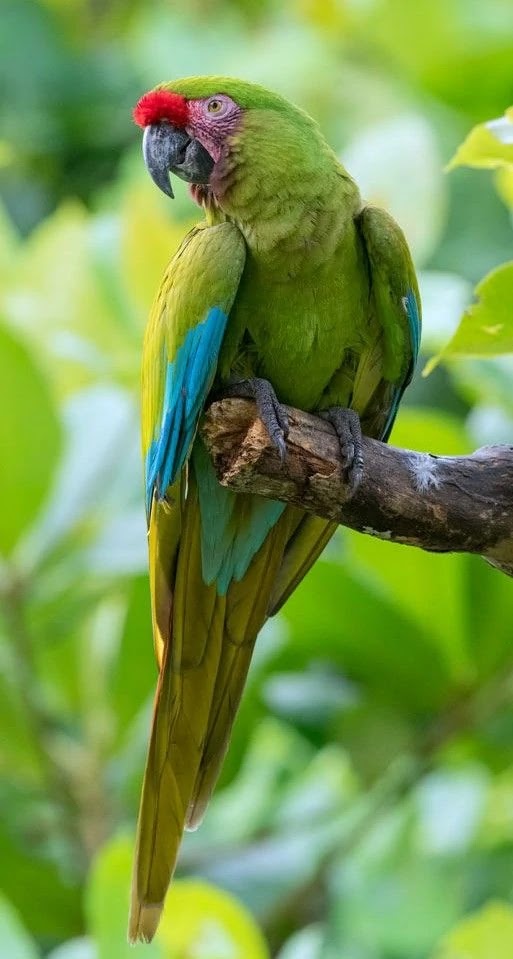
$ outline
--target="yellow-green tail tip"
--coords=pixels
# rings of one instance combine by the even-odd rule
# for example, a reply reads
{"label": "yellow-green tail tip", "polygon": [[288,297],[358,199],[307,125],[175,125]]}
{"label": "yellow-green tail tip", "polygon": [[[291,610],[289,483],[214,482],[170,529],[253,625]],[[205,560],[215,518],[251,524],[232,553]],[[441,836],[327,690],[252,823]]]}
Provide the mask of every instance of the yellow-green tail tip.
{"label": "yellow-green tail tip", "polygon": [[128,932],[128,940],[130,944],[134,945],[139,942],[144,942],[149,943],[153,939],[159,923],[163,907],[163,903],[155,904],[150,904],[135,902],[132,906],[130,914]]}

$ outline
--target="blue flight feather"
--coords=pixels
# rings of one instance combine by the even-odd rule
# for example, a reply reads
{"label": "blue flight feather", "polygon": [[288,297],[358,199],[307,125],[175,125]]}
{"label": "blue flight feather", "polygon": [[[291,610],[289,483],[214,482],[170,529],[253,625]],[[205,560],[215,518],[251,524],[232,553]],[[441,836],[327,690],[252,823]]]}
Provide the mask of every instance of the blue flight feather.
{"label": "blue flight feather", "polygon": [[405,310],[408,318],[410,330],[411,342],[413,357],[411,374],[416,363],[420,346],[421,325],[419,311],[416,297],[411,287],[408,291],[404,301]]}
{"label": "blue flight feather", "polygon": [[263,543],[268,533],[280,517],[286,505],[277,501],[265,500],[258,496],[237,494],[219,485],[210,459],[199,437],[193,446],[192,463],[198,486],[201,528],[202,575],[206,584],[216,582],[218,595],[225,595],[232,579],[239,581],[243,578],[253,558]]}
{"label": "blue flight feather", "polygon": [[198,418],[212,384],[228,316],[218,307],[210,309],[204,321],[188,331],[173,360],[167,363],[162,415],[159,433],[146,454],[146,507],[149,514],[154,490],[159,500],[164,497],[169,486],[173,483],[184,464],[195,435]]}

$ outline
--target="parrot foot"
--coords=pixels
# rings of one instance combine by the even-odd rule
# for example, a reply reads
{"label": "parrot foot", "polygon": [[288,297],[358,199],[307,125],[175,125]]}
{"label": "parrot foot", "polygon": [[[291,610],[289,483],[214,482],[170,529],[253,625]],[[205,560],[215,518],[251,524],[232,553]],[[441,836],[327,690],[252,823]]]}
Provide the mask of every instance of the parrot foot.
{"label": "parrot foot", "polygon": [[289,431],[289,424],[287,415],[278,400],[275,392],[270,382],[262,378],[254,377],[229,384],[227,388],[222,390],[223,396],[227,396],[253,399],[256,403],[259,415],[266,428],[273,443],[277,448],[282,462],[284,461],[286,453],[286,441]]}
{"label": "parrot foot", "polygon": [[332,407],[318,414],[333,426],[338,439],[343,468],[347,471],[347,480],[351,497],[354,495],[362,479],[364,463],[363,454],[362,432],[358,414],[353,410],[340,407]]}

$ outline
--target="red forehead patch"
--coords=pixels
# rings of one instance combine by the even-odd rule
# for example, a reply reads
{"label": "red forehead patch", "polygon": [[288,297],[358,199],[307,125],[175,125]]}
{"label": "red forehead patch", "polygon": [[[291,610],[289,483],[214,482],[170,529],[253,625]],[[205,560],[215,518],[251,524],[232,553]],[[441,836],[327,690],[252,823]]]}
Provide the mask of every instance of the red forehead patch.
{"label": "red forehead patch", "polygon": [[182,127],[186,125],[188,120],[188,108],[187,101],[180,95],[161,89],[148,92],[140,98],[133,111],[133,118],[136,124],[142,127],[157,123],[163,120],[167,120],[177,127]]}

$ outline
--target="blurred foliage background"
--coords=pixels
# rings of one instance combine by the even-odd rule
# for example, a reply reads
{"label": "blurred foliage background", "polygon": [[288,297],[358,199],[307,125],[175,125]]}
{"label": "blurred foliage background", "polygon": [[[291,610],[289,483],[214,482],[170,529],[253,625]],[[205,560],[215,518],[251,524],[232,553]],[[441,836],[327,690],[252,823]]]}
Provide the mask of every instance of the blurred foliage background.
{"label": "blurred foliage background", "polygon": [[[0,0],[0,720],[0,956],[12,959],[124,959],[128,955],[183,959],[509,959],[513,953],[513,711],[512,585],[507,578],[472,556],[434,556],[341,531],[279,617],[262,634],[220,785],[201,830],[187,836],[158,941],[128,950],[125,933],[131,851],[155,677],[150,631],[138,424],[138,373],[142,329],[161,271],[196,214],[183,189],[171,206],[145,175],[130,110],[139,95],[161,79],[196,73],[227,73],[259,81],[290,96],[314,115],[368,198],[389,208],[407,233],[420,273],[425,319],[422,361],[393,433],[396,444],[455,454],[513,437],[513,282],[512,243],[513,149],[506,124],[502,148],[479,128],[449,174],[443,168],[474,125],[501,116],[513,100],[512,0],[260,0],[191,0],[186,4],[135,0]],[[491,270],[480,297],[450,341],[475,287]],[[423,363],[441,351],[430,377],[421,377]]]}

